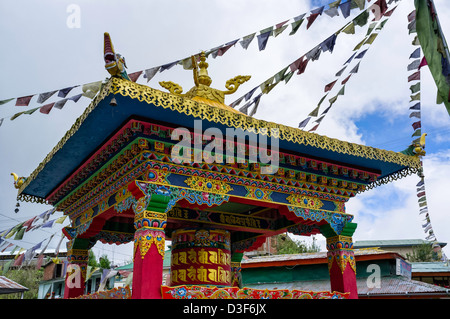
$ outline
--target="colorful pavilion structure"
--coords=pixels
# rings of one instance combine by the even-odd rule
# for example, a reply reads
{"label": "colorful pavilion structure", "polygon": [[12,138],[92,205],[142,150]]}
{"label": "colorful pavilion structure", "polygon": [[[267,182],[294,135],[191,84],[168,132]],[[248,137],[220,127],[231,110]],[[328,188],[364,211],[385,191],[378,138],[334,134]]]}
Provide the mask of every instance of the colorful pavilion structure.
{"label": "colorful pavilion structure", "polygon": [[112,78],[105,82],[96,97],[61,140],[29,177],[20,179],[18,200],[47,203],[70,217],[71,224],[63,231],[68,240],[68,260],[73,266],[67,274],[64,298],[76,298],[84,293],[84,280],[72,282],[76,271],[85,277],[89,250],[97,241],[110,244],[134,243],[134,262],[132,298],[165,298],[161,284],[165,239],[172,242],[171,286],[221,288],[238,287],[240,263],[243,253],[255,249],[264,243],[266,237],[285,232],[306,236],[322,233],[326,238],[328,263],[331,284],[330,291],[341,293],[350,298],[357,298],[357,292],[352,237],[357,226],[352,215],[345,211],[345,203],[358,193],[420,171],[419,157],[350,143],[250,117],[226,105],[223,97],[236,91],[250,77],[238,76],[226,83],[227,92],[212,88],[204,54],[193,58],[195,86],[184,95],[180,86],[171,82],[160,83],[169,93],[135,83],[129,79],[112,47],[109,36],[105,33],[105,61]]}

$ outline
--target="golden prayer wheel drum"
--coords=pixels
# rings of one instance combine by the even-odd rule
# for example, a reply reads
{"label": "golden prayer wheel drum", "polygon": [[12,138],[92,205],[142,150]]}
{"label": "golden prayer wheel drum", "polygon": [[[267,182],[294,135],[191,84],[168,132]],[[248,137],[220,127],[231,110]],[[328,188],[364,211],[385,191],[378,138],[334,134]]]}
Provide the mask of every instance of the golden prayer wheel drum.
{"label": "golden prayer wheel drum", "polygon": [[231,265],[230,234],[228,231],[220,229],[210,229],[201,228],[197,229],[183,229],[177,230],[172,233],[171,280],[171,286],[184,285],[196,285],[231,286]]}

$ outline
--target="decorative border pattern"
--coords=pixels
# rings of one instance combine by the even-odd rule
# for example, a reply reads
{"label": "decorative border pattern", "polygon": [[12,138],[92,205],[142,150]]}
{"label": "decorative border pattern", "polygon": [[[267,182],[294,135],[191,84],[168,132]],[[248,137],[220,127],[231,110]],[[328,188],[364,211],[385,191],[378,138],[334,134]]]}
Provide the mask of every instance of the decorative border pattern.
{"label": "decorative border pattern", "polygon": [[161,286],[162,296],[163,299],[348,299],[350,294],[348,293],[322,291],[318,292],[297,290],[277,289],[261,289],[230,287],[225,287],[221,288],[217,287],[211,287],[191,285],[187,286],[183,285],[181,286],[174,286],[170,287],[166,286]]}
{"label": "decorative border pattern", "polygon": [[128,285],[125,287],[119,287],[106,291],[99,291],[91,294],[85,295],[80,296],[75,298],[70,298],[73,299],[131,299],[132,295],[131,291]]}
{"label": "decorative border pattern", "polygon": [[99,93],[63,137],[46,157],[30,175],[18,191],[18,200],[31,201],[30,196],[22,194],[23,191],[52,158],[75,133],[93,110],[108,94],[117,94],[160,107],[198,118],[255,133],[275,137],[298,144],[310,146],[331,151],[338,153],[399,164],[411,168],[406,172],[417,172],[420,167],[420,160],[416,157],[346,142],[307,132],[294,128],[257,119],[239,113],[235,113],[163,92],[129,81],[112,78],[102,87]]}
{"label": "decorative border pattern", "polygon": [[349,263],[356,275],[356,262],[354,254],[353,247],[352,237],[344,236],[335,236],[327,239],[327,250],[328,268],[330,272],[334,260],[335,261],[343,274]]}

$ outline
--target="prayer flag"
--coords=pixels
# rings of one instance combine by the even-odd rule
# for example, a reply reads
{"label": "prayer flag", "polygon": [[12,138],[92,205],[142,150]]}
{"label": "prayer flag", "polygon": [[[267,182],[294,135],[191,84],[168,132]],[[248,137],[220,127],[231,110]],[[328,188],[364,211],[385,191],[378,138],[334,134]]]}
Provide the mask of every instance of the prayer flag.
{"label": "prayer flag", "polygon": [[313,111],[312,110],[308,116],[312,117],[316,117],[318,116],[318,112],[320,107],[320,103]]}
{"label": "prayer flag", "polygon": [[408,109],[412,110],[420,110],[420,103],[416,103],[416,104]]}
{"label": "prayer flag", "polygon": [[305,127],[309,121],[310,119],[310,117],[308,117],[308,118],[299,123],[299,126],[297,127],[301,128]]}
{"label": "prayer flag", "polygon": [[350,15],[351,4],[351,0],[346,1],[348,2],[342,3],[339,6],[339,7],[341,10],[342,13],[345,19],[346,18]]}
{"label": "prayer flag", "polygon": [[365,50],[360,53],[354,58],[359,59],[360,59],[364,57],[364,56],[368,50],[367,48],[366,50]]}
{"label": "prayer flag", "polygon": [[347,67],[347,65],[335,74],[336,77],[340,77],[343,73]]}
{"label": "prayer flag", "polygon": [[420,119],[421,117],[421,113],[419,112],[412,112],[409,116],[410,118],[415,117]]}
{"label": "prayer flag", "polygon": [[351,73],[347,78],[342,81],[341,84],[344,85],[346,84],[352,75]]}
{"label": "prayer flag", "polygon": [[414,73],[408,77],[408,82],[419,80],[420,80],[420,71],[418,71]]}
{"label": "prayer flag", "polygon": [[17,100],[15,106],[28,106],[31,99],[34,95],[28,95],[30,96],[26,96],[17,98]]}
{"label": "prayer flag", "polygon": [[292,29],[289,35],[292,35],[296,33],[300,27],[304,20],[302,19],[295,21],[291,24]]}
{"label": "prayer flag", "polygon": [[129,77],[132,82],[136,82],[140,76],[143,72],[144,71],[139,71],[137,72],[136,72],[128,74]]}
{"label": "prayer flag", "polygon": [[166,70],[168,70],[178,63],[180,61],[179,60],[169,63],[166,64],[161,66],[159,71],[162,72]]}
{"label": "prayer flag", "polygon": [[38,98],[37,101],[37,103],[41,103],[40,104],[44,102],[54,94],[58,91],[53,91],[51,92],[41,93]]}
{"label": "prayer flag", "polygon": [[320,14],[318,13],[315,13],[311,14],[311,15],[307,17],[308,22],[306,28],[307,29],[311,28],[310,27],[316,19]]}
{"label": "prayer flag", "polygon": [[365,6],[365,0],[353,0],[354,4],[355,2],[356,4],[360,10],[363,10]]}
{"label": "prayer flag", "polygon": [[257,36],[258,42],[259,51],[260,51],[264,50],[267,44],[268,40],[272,33],[272,29],[269,30],[264,32]]}
{"label": "prayer flag", "polygon": [[346,26],[342,29],[342,33],[343,32],[347,34],[355,34],[355,27],[353,21],[351,22]]}
{"label": "prayer flag", "polygon": [[[155,67],[145,70],[144,73],[144,78],[146,78],[148,83],[155,75],[159,71],[160,67],[158,66],[159,67]],[[191,61],[190,57],[189,60]]]}
{"label": "prayer flag", "polygon": [[415,60],[408,65],[407,70],[408,71],[412,71],[418,69],[421,63],[421,60],[419,59],[417,59]]}
{"label": "prayer flag", "polygon": [[71,100],[75,102],[75,103],[79,101],[78,100],[82,97],[83,94],[80,94],[73,96],[67,99],[70,100]]}
{"label": "prayer flag", "polygon": [[0,105],[6,104],[7,103],[15,99],[13,98],[9,98],[11,99],[8,99],[0,101]]}
{"label": "prayer flag", "polygon": [[415,93],[421,90],[420,89],[421,84],[422,83],[418,82],[410,87],[411,93]]}
{"label": "prayer flag", "polygon": [[54,105],[54,107],[58,109],[62,109],[66,103],[68,99],[66,98],[67,99],[63,99],[59,101],[57,101]]}
{"label": "prayer flag", "polygon": [[361,27],[367,24],[367,23],[369,16],[369,12],[367,11],[363,11],[363,12],[353,19],[353,23]]}
{"label": "prayer flag", "polygon": [[312,60],[313,61],[318,60],[322,51],[320,45],[317,46],[311,50],[305,55],[308,60]]}
{"label": "prayer flag", "polygon": [[320,44],[321,48],[323,52],[328,51],[330,51],[332,54],[336,41],[337,36],[338,35],[334,34],[328,38]]}
{"label": "prayer flag", "polygon": [[414,95],[411,95],[411,101],[415,101],[420,100],[421,96],[420,92]]}
{"label": "prayer flag", "polygon": [[426,58],[424,57],[423,57],[420,64],[419,65],[418,69],[419,69],[420,71],[421,67],[428,65],[427,62]]}
{"label": "prayer flag", "polygon": [[331,17],[338,16],[339,16],[338,8],[336,7],[330,7],[330,8],[324,11],[324,13]]}
{"label": "prayer flag", "polygon": [[[86,84],[85,84],[82,86],[83,96],[85,96],[91,99],[93,99],[97,93],[100,89],[102,84],[102,81],[96,81],[98,82],[94,82]],[[61,101],[60,105],[62,103]]]}
{"label": "prayer flag", "polygon": [[54,103],[47,104],[43,106],[40,108],[40,112],[44,114],[49,114],[55,103],[53,102]]}
{"label": "prayer flag", "polygon": [[60,97],[65,98],[70,91],[74,88],[78,86],[71,86],[73,87],[69,87],[59,90],[59,91],[57,96]]}
{"label": "prayer flag", "polygon": [[254,33],[249,35],[248,35],[243,38],[240,42],[241,46],[245,49],[247,49],[250,44],[254,38],[254,37],[256,33]]}
{"label": "prayer flag", "polygon": [[258,86],[256,87],[247,93],[246,93],[244,97],[245,97],[245,101],[248,101],[256,90],[257,89],[260,87]]}
{"label": "prayer flag", "polygon": [[357,73],[359,69],[360,62],[358,62],[358,64],[349,72],[352,73]]}
{"label": "prayer flag", "polygon": [[331,90],[337,81],[336,79],[335,81],[334,81],[330,83],[325,86],[324,91],[327,92]]}
{"label": "prayer flag", "polygon": [[353,59],[357,52],[353,53],[353,55],[343,64],[345,65],[351,62]]}

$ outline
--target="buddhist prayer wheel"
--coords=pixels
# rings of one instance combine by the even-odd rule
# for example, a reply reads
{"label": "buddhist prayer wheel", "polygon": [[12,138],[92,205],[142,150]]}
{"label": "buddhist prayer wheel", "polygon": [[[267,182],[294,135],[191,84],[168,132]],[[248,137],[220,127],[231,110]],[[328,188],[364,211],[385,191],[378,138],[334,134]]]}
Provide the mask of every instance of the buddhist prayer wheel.
{"label": "buddhist prayer wheel", "polygon": [[230,235],[229,231],[218,229],[182,229],[174,231],[172,235],[171,279],[171,285],[203,285],[226,286],[231,286],[231,264]]}
{"label": "buddhist prayer wheel", "polygon": [[[48,203],[71,218],[71,224],[62,231],[68,240],[69,262],[83,274],[85,270],[87,252],[97,241],[110,244],[134,242],[132,298],[161,298],[179,296],[172,291],[184,291],[177,286],[205,295],[250,296],[239,284],[240,263],[243,253],[262,246],[267,237],[287,232],[303,236],[322,234],[326,237],[331,286],[329,294],[340,293],[350,298],[357,298],[355,259],[353,253],[352,237],[357,228],[353,215],[346,211],[345,204],[353,197],[372,188],[419,171],[420,162],[418,157],[346,142],[278,124],[252,118],[226,105],[225,95],[234,93],[250,76],[237,76],[226,83],[227,92],[210,87],[211,81],[207,71],[208,64],[204,54],[192,59],[194,67],[194,87],[184,94],[178,84],[167,82],[160,83],[168,92],[135,83],[118,70],[103,84],[99,93],[62,139],[20,187],[18,198],[25,201]],[[170,283],[162,287],[162,272],[164,253],[169,241],[172,249]],[[65,298],[79,297],[84,291],[84,280],[80,280],[81,286],[74,287],[68,274],[65,290]],[[109,59],[108,70],[114,70]],[[286,297],[300,294],[289,292]]]}

